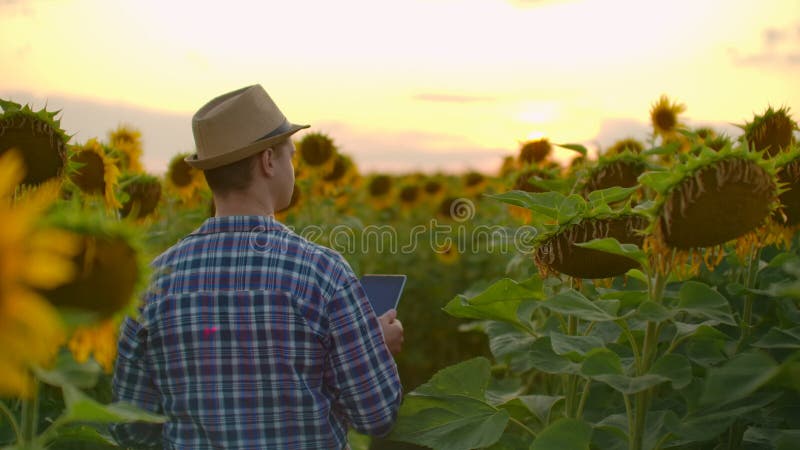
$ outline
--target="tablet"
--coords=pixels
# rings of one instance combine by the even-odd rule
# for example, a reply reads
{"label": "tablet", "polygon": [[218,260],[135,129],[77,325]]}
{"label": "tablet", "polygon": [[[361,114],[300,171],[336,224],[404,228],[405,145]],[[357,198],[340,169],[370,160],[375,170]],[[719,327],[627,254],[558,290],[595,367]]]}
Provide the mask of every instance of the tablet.
{"label": "tablet", "polygon": [[396,309],[406,281],[406,275],[388,275],[368,274],[363,276],[360,280],[374,311],[377,316],[380,316],[390,309]]}

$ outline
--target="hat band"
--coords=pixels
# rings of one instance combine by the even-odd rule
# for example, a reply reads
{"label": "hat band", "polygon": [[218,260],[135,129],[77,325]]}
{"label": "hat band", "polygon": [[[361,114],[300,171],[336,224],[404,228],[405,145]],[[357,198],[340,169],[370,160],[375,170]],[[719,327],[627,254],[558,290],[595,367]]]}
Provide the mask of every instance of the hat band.
{"label": "hat band", "polygon": [[262,137],[253,142],[255,143],[259,141],[273,137],[287,132],[291,130],[291,124],[284,118],[284,122],[278,127]]}

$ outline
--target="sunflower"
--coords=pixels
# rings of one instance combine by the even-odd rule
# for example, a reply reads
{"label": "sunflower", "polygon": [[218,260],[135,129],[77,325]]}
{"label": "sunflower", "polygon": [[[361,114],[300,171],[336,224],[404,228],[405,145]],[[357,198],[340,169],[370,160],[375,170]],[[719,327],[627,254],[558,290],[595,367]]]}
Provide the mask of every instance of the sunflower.
{"label": "sunflower", "polygon": [[499,171],[498,176],[503,179],[517,169],[517,165],[516,159],[512,156],[507,156],[503,158]]}
{"label": "sunflower", "polygon": [[89,139],[83,146],[71,146],[70,161],[82,165],[69,175],[70,180],[86,194],[91,195],[99,194],[103,196],[107,209],[117,209],[122,206],[114,193],[118,183],[119,170],[114,160],[106,154],[105,148],[95,139]]}
{"label": "sunflower", "polygon": [[629,212],[584,217],[579,222],[558,228],[556,231],[546,234],[541,238],[534,255],[534,261],[542,274],[554,273],[563,273],[572,277],[597,279],[618,276],[640,266],[637,262],[629,258],[574,245],[601,238],[614,238],[621,243],[641,246],[644,240],[639,231],[647,227],[648,223],[646,216]]}
{"label": "sunflower", "polygon": [[746,124],[742,127],[744,129],[746,138],[751,150],[758,151],[766,151],[769,156],[773,156],[781,152],[789,149],[794,142],[794,131],[798,130],[798,124],[791,118],[788,107],[782,108],[776,111],[771,106],[761,115],[756,115],[753,121]]}
{"label": "sunflower", "polygon": [[157,178],[146,174],[140,174],[136,175],[128,174],[123,177],[120,183],[125,199],[120,210],[122,217],[127,217],[133,213],[133,217],[137,219],[142,219],[147,217],[154,213],[160,200],[162,191],[161,184]]}
{"label": "sunflower", "polygon": [[620,140],[616,141],[605,153],[605,155],[613,155],[622,153],[627,150],[632,153],[637,154],[644,152],[644,145],[639,141],[635,139],[631,138],[627,138]]}
{"label": "sunflower", "polygon": [[117,351],[117,337],[120,321],[118,318],[111,317],[93,326],[80,326],[73,333],[67,344],[67,346],[77,362],[81,363],[85,363],[90,356],[103,368],[106,373],[112,373]]}
{"label": "sunflower", "polygon": [[748,151],[746,147],[735,148],[728,146],[718,152],[703,146],[697,155],[688,156],[686,163],[666,171],[647,172],[640,177],[640,182],[657,193],[651,210],[655,217],[644,247],[661,262],[655,267],[666,274],[673,267],[683,267],[688,263],[694,272],[702,261],[719,261],[719,258],[708,258],[709,254],[719,253],[722,245],[733,240],[737,248],[767,236],[756,236],[777,207],[779,191],[774,167],[771,163],[762,159],[761,153]]}
{"label": "sunflower", "polygon": [[456,245],[452,242],[447,242],[441,245],[434,245],[434,253],[437,260],[441,263],[445,265],[452,265],[458,262],[460,258],[460,253]]}
{"label": "sunflower", "polygon": [[143,167],[140,160],[142,153],[141,132],[133,128],[127,127],[123,125],[119,125],[117,129],[109,132],[110,145],[115,151],[114,155],[117,159],[121,170],[125,172],[139,173],[143,172]]}
{"label": "sunflower", "polygon": [[67,160],[66,149],[69,138],[60,127],[60,120],[54,119],[58,112],[49,112],[45,109],[35,112],[28,105],[22,106],[16,103],[0,99],[0,107],[4,112],[0,116],[0,155],[13,148],[21,152],[26,174],[21,183],[25,185],[37,185],[53,178],[59,178],[64,172]]}
{"label": "sunflower", "polygon": [[647,164],[645,158],[633,151],[626,149],[621,152],[610,154],[610,156],[601,156],[595,165],[589,169],[585,183],[584,189],[584,193],[587,194],[592,191],[604,189],[616,186],[623,187],[630,187],[638,185],[637,179],[647,168]]}
{"label": "sunflower", "polygon": [[310,168],[329,169],[332,164],[337,153],[337,148],[332,139],[325,134],[317,132],[306,134],[299,142],[297,146],[300,159]]}
{"label": "sunflower", "polygon": [[438,194],[443,191],[444,186],[441,180],[437,178],[433,178],[426,180],[423,186],[424,192],[429,195],[434,196]]}
{"label": "sunflower", "polygon": [[398,196],[401,204],[405,207],[412,207],[417,204],[417,203],[420,198],[420,187],[415,184],[409,184],[401,188]]}
{"label": "sunflower", "polygon": [[58,307],[95,315],[101,319],[105,319],[120,311],[125,311],[132,307],[138,291],[143,285],[147,271],[142,248],[136,231],[124,221],[112,220],[98,214],[90,214],[85,211],[60,211],[47,221],[53,227],[70,233],[78,238],[78,250],[72,259],[77,271],[76,275],[72,280],[41,292],[50,302]]}
{"label": "sunflower", "polygon": [[520,166],[526,166],[532,164],[539,165],[546,161],[546,160],[552,151],[552,146],[547,138],[543,138],[523,143],[520,149],[518,159]]}
{"label": "sunflower", "polygon": [[679,122],[678,115],[685,112],[686,108],[685,104],[671,103],[669,99],[666,95],[662,95],[658,101],[652,105],[650,112],[651,120],[655,134],[662,136],[663,139],[673,138],[677,134],[677,130],[683,125]]}
{"label": "sunflower", "polygon": [[197,194],[207,186],[202,171],[189,165],[185,160],[189,153],[181,153],[176,155],[170,160],[165,178],[166,190],[176,195],[184,204],[193,204],[198,201],[199,197]]}
{"label": "sunflower", "polygon": [[378,209],[383,208],[389,205],[391,201],[391,193],[393,185],[393,181],[391,177],[387,175],[380,174],[372,177],[368,182],[367,187],[367,191],[371,204]]}
{"label": "sunflower", "polygon": [[64,340],[65,332],[57,311],[38,293],[38,289],[50,288],[68,281],[74,277],[76,269],[70,260],[77,250],[75,238],[69,233],[44,227],[39,224],[40,216],[55,201],[58,190],[43,187],[26,192],[24,197],[14,202],[12,196],[17,186],[24,178],[24,162],[20,154],[13,150],[0,155],[0,220],[3,224],[3,231],[0,235],[0,349],[0,396],[30,395],[32,386],[28,371],[29,365],[43,365],[48,363]]}

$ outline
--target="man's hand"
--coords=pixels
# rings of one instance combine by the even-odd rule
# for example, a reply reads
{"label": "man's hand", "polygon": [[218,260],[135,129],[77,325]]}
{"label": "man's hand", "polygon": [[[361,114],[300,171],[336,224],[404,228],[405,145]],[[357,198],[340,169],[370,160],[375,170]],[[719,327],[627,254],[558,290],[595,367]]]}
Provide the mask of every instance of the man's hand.
{"label": "man's hand", "polygon": [[397,318],[397,313],[395,309],[391,309],[379,317],[379,321],[382,329],[385,342],[392,355],[396,355],[402,350],[402,346],[404,339],[404,333],[402,323]]}

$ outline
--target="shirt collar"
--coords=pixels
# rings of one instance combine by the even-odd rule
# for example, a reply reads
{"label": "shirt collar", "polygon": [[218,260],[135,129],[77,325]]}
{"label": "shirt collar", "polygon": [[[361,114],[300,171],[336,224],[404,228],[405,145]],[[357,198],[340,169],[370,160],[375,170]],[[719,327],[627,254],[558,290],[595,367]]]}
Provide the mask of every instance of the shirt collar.
{"label": "shirt collar", "polygon": [[288,231],[287,227],[278,221],[272,216],[225,216],[221,217],[213,217],[209,218],[196,230],[191,234],[209,234],[229,232],[274,231]]}

